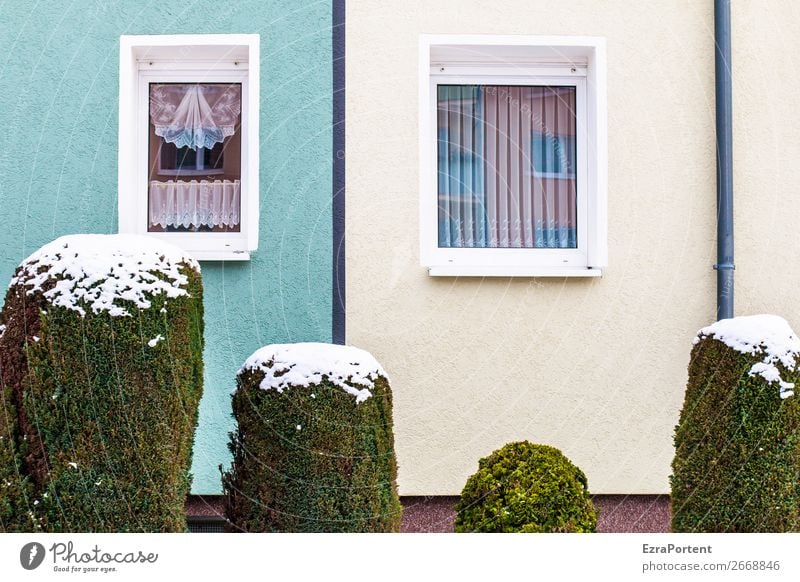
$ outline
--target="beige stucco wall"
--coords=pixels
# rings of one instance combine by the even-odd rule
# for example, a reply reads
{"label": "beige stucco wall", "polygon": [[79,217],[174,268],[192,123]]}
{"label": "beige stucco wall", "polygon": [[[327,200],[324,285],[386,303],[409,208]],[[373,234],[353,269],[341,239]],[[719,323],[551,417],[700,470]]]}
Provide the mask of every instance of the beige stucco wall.
{"label": "beige stucco wall", "polygon": [[[481,457],[509,441],[525,439],[558,446],[587,473],[593,493],[667,493],[673,430],[682,401],[691,340],[697,329],[712,320],[715,309],[715,221],[713,1],[546,0],[405,0],[401,1],[349,0],[347,16],[347,341],[372,351],[389,370],[395,395],[395,424],[401,494],[457,494]],[[418,175],[418,36],[423,33],[535,34],[605,36],[608,43],[609,209],[609,264],[602,279],[432,279],[419,264]],[[800,323],[792,287],[798,279],[794,218],[800,215],[800,197],[796,193],[800,142],[795,99],[800,87],[787,56],[800,54],[800,40],[786,21],[800,22],[789,1],[750,1],[735,2],[737,251],[738,313],[774,311]]]}
{"label": "beige stucco wall", "polygon": [[734,123],[735,205],[737,266],[736,275],[737,313],[774,312],[787,318],[796,331],[800,331],[800,297],[797,290],[800,279],[800,101],[800,78],[794,69],[800,51],[800,4],[787,0],[734,0],[733,60],[735,118]]}

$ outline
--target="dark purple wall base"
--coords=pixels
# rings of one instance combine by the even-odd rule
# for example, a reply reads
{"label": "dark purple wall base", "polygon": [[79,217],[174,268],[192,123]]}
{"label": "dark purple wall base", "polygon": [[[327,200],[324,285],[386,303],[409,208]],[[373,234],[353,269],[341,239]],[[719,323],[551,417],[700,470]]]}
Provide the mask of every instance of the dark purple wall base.
{"label": "dark purple wall base", "polygon": [[[670,531],[670,503],[668,495],[595,495],[592,500],[599,512],[598,532],[606,533],[657,533]],[[453,508],[459,497],[434,496],[432,497],[405,497],[401,499],[404,509],[401,531],[409,533],[443,533],[452,532],[455,515]],[[185,505],[191,531],[218,531],[224,518],[224,505],[222,496],[190,496]]]}
{"label": "dark purple wall base", "polygon": [[671,507],[669,495],[596,495],[591,498],[599,512],[598,525],[598,531],[608,533],[670,533],[671,513]]}
{"label": "dark purple wall base", "polygon": [[[593,501],[599,513],[598,531],[605,533],[650,533],[670,531],[670,507],[669,496],[663,495],[595,495]],[[403,497],[404,510],[402,532],[452,532],[455,515],[453,505],[458,501],[458,497]]]}
{"label": "dark purple wall base", "polygon": [[186,506],[185,504],[187,519],[205,519],[224,518],[224,497],[220,495],[210,495],[206,496],[190,495],[187,499]]}
{"label": "dark purple wall base", "polygon": [[455,512],[452,507],[458,502],[459,498],[446,496],[418,497],[402,497],[401,499],[404,509],[401,526],[401,531],[407,533],[447,533],[452,532],[455,518]]}

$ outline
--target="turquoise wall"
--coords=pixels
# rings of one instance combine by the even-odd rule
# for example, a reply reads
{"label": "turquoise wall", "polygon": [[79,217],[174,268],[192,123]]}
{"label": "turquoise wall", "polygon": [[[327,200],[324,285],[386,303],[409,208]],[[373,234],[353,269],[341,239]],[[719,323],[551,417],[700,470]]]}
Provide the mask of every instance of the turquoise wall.
{"label": "turquoise wall", "polygon": [[228,464],[227,433],[233,428],[229,396],[238,367],[259,345],[290,341],[331,341],[331,142],[331,1],[276,0],[164,2],[139,0],[69,2],[50,0],[37,2],[4,2],[0,8],[0,209],[3,219],[0,229],[0,285],[6,286],[16,265],[41,244],[68,233],[114,233],[117,228],[118,39],[121,34],[254,33],[261,34],[260,245],[250,262],[204,262],[206,373],[193,461],[194,493],[220,493],[219,464]]}

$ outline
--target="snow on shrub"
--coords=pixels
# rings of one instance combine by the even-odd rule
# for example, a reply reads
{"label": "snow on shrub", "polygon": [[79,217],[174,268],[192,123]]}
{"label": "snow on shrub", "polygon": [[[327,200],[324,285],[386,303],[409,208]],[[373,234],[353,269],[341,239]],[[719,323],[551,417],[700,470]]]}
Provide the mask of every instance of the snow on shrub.
{"label": "snow on shrub", "polygon": [[392,397],[386,373],[370,353],[351,347],[317,343],[269,345],[255,352],[240,369],[232,401],[237,428],[231,435],[232,467],[222,476],[231,531],[270,532],[380,532],[399,531],[401,511],[396,484],[397,471],[392,433]]}
{"label": "snow on shrub", "polygon": [[694,341],[684,404],[675,434],[675,455],[672,465],[672,529],[678,532],[773,532],[800,531],[800,403],[795,395],[795,384],[800,376],[800,341],[785,320],[773,315],[757,315],[723,320],[700,330]]}
{"label": "snow on shrub", "polygon": [[185,531],[184,501],[190,486],[189,464],[198,405],[202,390],[202,285],[198,264],[176,247],[148,237],[123,235],[76,235],[59,238],[28,257],[14,273],[0,318],[0,406],[0,528],[7,531]]}
{"label": "snow on shrub", "polygon": [[556,448],[523,441],[510,443],[479,461],[479,470],[467,480],[456,508],[455,531],[461,533],[477,532],[496,533],[551,533],[564,532],[583,533],[596,531],[597,516],[590,497],[586,475]]}

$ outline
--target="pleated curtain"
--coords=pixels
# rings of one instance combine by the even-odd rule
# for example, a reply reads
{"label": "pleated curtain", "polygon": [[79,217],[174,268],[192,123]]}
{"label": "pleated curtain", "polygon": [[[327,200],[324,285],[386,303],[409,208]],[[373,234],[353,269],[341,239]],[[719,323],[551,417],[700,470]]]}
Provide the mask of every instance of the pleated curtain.
{"label": "pleated curtain", "polygon": [[240,224],[241,214],[241,184],[239,180],[214,180],[168,181],[164,182],[150,181],[149,198],[149,222],[151,226],[183,228],[206,226],[210,228],[219,227],[233,228]]}
{"label": "pleated curtain", "polygon": [[517,86],[438,85],[438,153],[439,246],[445,248],[575,248],[577,243],[576,135],[575,87]]}

